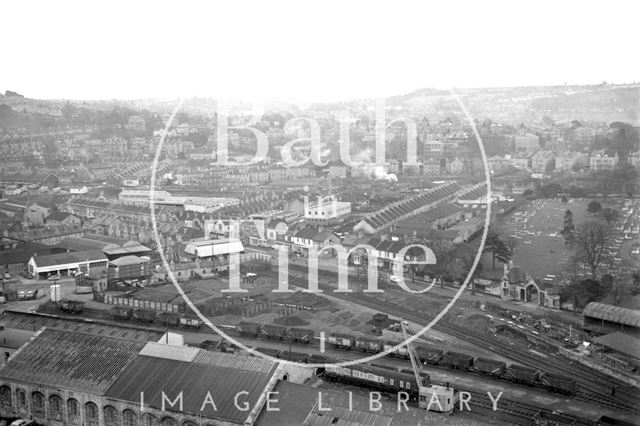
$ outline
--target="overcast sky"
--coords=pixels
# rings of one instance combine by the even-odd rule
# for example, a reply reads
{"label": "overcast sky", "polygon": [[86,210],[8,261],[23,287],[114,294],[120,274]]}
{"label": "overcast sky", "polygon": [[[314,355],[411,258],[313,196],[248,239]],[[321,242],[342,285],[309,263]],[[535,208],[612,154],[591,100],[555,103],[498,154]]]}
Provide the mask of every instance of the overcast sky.
{"label": "overcast sky", "polygon": [[99,99],[155,97],[209,96],[251,100],[269,98],[308,100],[330,100],[403,94],[422,87],[482,87],[491,86],[585,84],[606,81],[618,83],[638,81],[638,21],[640,1],[451,1],[391,1],[376,3],[369,1],[224,1],[100,1],[45,1],[13,0],[0,3],[2,50],[0,66],[0,90],[14,90],[33,98]]}

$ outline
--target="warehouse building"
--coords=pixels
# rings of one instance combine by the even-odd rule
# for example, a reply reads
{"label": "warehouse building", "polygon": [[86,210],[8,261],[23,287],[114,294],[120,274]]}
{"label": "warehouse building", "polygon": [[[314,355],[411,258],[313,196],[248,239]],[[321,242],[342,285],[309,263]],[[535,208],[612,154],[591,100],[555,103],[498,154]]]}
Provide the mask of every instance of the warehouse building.
{"label": "warehouse building", "polygon": [[583,309],[583,326],[586,331],[592,332],[598,334],[609,334],[617,331],[634,336],[640,337],[640,311],[596,302],[591,302]]}
{"label": "warehouse building", "polygon": [[194,239],[187,242],[184,249],[185,253],[200,259],[227,257],[231,254],[238,254],[244,252],[244,247],[242,243],[239,239],[232,238],[224,239],[214,239],[201,238],[197,239]]}
{"label": "warehouse building", "polygon": [[305,367],[289,366],[261,358],[205,351],[201,349],[162,343],[164,337],[158,342],[146,342],[117,332],[117,338],[105,332],[100,334],[49,328],[44,328],[29,342],[17,351],[0,371],[0,416],[30,418],[37,422],[50,425],[83,425],[87,426],[140,425],[194,426],[199,425],[254,425],[265,406],[268,392],[272,391],[281,379],[301,383],[313,374]]}
{"label": "warehouse building", "polygon": [[28,271],[35,279],[45,279],[50,276],[54,275],[65,276],[71,276],[81,272],[86,273],[91,272],[92,269],[103,269],[107,267],[108,257],[100,250],[92,250],[88,251],[83,251],[45,255],[40,256],[36,255],[32,256],[28,263]]}
{"label": "warehouse building", "polygon": [[110,288],[114,286],[119,282],[131,285],[138,285],[144,287],[148,282],[152,274],[149,257],[144,256],[126,255],[128,256],[119,257],[113,260],[109,261],[108,268],[108,283]]}

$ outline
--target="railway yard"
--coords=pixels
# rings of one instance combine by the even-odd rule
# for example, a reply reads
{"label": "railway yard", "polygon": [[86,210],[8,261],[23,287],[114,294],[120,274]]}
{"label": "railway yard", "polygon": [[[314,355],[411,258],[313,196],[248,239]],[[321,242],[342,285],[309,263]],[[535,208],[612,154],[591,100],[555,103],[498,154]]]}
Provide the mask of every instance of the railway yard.
{"label": "railway yard", "polygon": [[[457,391],[471,396],[470,410],[487,422],[520,424],[632,424],[640,412],[639,389],[626,382],[586,366],[561,354],[563,345],[570,344],[547,330],[563,326],[537,321],[529,315],[517,322],[514,311],[500,311],[500,306],[461,298],[443,318],[413,342],[421,370],[435,384],[451,386]],[[298,266],[290,272],[289,281],[292,293],[276,295],[267,291],[276,285],[277,279],[269,274],[248,286],[250,291],[238,297],[219,297],[215,290],[207,294],[198,293],[202,287],[186,287],[203,314],[229,337],[255,351],[284,360],[310,364],[316,370],[319,388],[368,390],[373,384],[329,374],[323,365],[377,356],[365,363],[380,374],[407,374],[411,369],[408,348],[402,345],[401,322],[406,322],[410,335],[419,332],[451,298],[442,289],[423,295],[409,295],[390,286],[385,288],[384,297],[360,292],[334,293],[336,278],[325,270],[318,281],[322,293],[314,294],[301,291],[307,287],[306,268]],[[179,330],[188,344],[214,351],[233,352],[250,356],[246,351],[215,334],[193,313],[157,312],[125,306],[113,306],[88,299],[84,302],[62,304],[66,312],[53,309],[49,313],[162,330]],[[144,289],[147,297],[154,294],[158,301],[172,301],[176,296],[170,288]],[[558,322],[573,323],[579,328],[579,319],[558,317]],[[495,411],[491,400],[500,395]],[[373,388],[389,392],[388,388],[377,386]],[[619,423],[608,423],[607,418],[616,419]],[[577,330],[573,333],[579,339],[581,332]]]}

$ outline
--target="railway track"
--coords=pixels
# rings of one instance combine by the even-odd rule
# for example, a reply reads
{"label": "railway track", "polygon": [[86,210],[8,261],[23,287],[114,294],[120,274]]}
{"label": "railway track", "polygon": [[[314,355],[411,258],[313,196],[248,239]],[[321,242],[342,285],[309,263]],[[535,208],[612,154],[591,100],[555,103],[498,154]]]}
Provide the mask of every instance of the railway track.
{"label": "railway track", "polygon": [[[457,387],[457,390],[467,392],[471,395],[471,399],[468,404],[474,413],[479,413],[489,418],[516,425],[531,425],[535,424],[535,418],[539,413],[552,414],[550,410],[546,408],[538,406],[504,398],[499,399],[497,411],[493,411],[493,403],[487,394],[473,390]],[[81,317],[88,317],[93,320],[97,320],[107,323],[113,323],[117,324],[123,321],[118,321],[110,320],[111,315],[104,311],[90,308],[85,308]],[[572,417],[576,421],[575,425],[586,425],[593,426],[594,422],[586,419]],[[147,324],[144,328],[163,330],[157,324]],[[77,318],[78,315],[61,315],[71,318]],[[585,396],[590,399],[594,397],[591,395]]]}
{"label": "railway track", "polygon": [[[570,373],[576,380],[579,390],[576,398],[632,413],[640,413],[640,408],[638,404],[638,391],[625,383],[612,378],[602,379],[601,373],[586,370],[554,357],[555,363],[527,352],[520,348],[506,344],[486,335],[480,335],[454,325],[439,322],[434,329],[461,339],[473,344],[490,350],[496,353],[525,365],[541,369],[548,372],[566,375]],[[394,303],[378,300],[362,294],[351,293],[347,298],[341,295],[336,296],[348,300],[356,300],[366,306],[381,311],[424,325],[428,319]],[[617,389],[615,397],[606,394],[614,387]]]}
{"label": "railway track", "polygon": [[[533,354],[524,347],[509,345],[492,337],[440,321],[435,325],[434,329],[464,340],[527,366],[541,369],[547,372],[575,377],[578,388],[577,398],[591,402],[596,402],[603,406],[621,410],[632,413],[640,413],[640,391],[624,382],[579,363],[574,363],[562,355],[549,355],[551,360]],[[320,288],[336,297],[349,301],[355,300],[365,306],[403,318],[424,325],[433,318],[426,318],[412,310],[388,301],[379,300],[365,294],[355,292],[348,295],[333,292],[334,288],[321,283]],[[304,289],[308,286],[305,278],[289,276],[290,284]],[[303,273],[305,277],[307,270],[303,265],[293,265],[294,269]],[[338,275],[329,271],[323,271],[324,277],[333,277]]]}

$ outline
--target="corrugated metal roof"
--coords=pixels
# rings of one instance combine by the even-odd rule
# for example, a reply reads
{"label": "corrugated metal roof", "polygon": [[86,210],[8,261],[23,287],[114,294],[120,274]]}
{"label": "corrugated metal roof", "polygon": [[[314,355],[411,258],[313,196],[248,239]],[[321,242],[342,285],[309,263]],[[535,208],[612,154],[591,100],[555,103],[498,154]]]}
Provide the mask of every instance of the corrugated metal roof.
{"label": "corrugated metal roof", "polygon": [[87,251],[82,251],[38,256],[33,257],[37,267],[43,267],[57,265],[69,264],[90,261],[107,261],[106,255],[100,250],[91,250]]}
{"label": "corrugated metal roof", "polygon": [[249,356],[239,357],[234,355],[218,352],[214,352],[203,350],[199,350],[198,354],[194,357],[193,362],[211,366],[216,366],[260,373],[267,373],[273,369],[275,362],[258,357],[247,357]]}
{"label": "corrugated metal roof", "polygon": [[55,387],[60,387],[97,394],[101,394],[108,389],[126,366],[137,357],[138,352],[142,349],[144,342],[52,329],[45,329],[29,343],[14,354],[7,364],[0,372],[0,378]]}
{"label": "corrugated metal roof", "polygon": [[140,352],[140,355],[175,360],[180,361],[191,362],[199,351],[199,349],[185,346],[176,346],[153,342],[148,342]]}
{"label": "corrugated metal roof", "polygon": [[[144,392],[144,404],[158,409],[162,409],[162,392],[172,401],[183,391],[183,413],[198,414],[202,417],[240,423],[245,421],[256,403],[264,391],[276,368],[276,364],[266,373],[253,372],[229,367],[216,366],[195,362],[186,362],[146,356],[138,356],[106,392],[107,397],[125,401],[131,401],[139,403],[141,392]],[[250,411],[242,411],[237,408],[234,399],[238,395],[238,403],[241,407],[245,401],[249,404]],[[209,392],[217,410],[209,403],[202,406]],[[235,356],[240,363],[242,356]],[[174,412],[180,410],[176,405]],[[239,394],[246,391],[249,394]],[[165,410],[171,410],[167,405]]]}
{"label": "corrugated metal roof", "polygon": [[624,354],[640,359],[640,339],[635,338],[626,334],[619,332],[615,332],[610,334],[596,338],[594,342],[608,347]]}
{"label": "corrugated metal roof", "polygon": [[586,317],[590,317],[636,327],[640,327],[640,310],[631,309],[595,302],[590,302],[584,309],[582,314]]}
{"label": "corrugated metal roof", "polygon": [[156,341],[164,334],[159,331],[145,329],[128,324],[109,325],[97,323],[90,320],[78,318],[67,318],[57,317],[45,314],[10,311],[5,311],[0,320],[5,327],[32,331],[36,331],[44,327],[79,332],[88,332],[93,334],[119,338],[124,338],[141,342]]}

